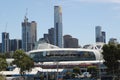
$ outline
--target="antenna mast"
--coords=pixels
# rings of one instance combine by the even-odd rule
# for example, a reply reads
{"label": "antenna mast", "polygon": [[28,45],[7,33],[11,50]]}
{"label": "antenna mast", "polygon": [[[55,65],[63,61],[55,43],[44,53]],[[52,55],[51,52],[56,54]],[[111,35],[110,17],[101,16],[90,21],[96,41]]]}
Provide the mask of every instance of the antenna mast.
{"label": "antenna mast", "polygon": [[28,8],[26,8],[25,18],[24,21],[27,22],[28,20],[27,16],[28,14]]}

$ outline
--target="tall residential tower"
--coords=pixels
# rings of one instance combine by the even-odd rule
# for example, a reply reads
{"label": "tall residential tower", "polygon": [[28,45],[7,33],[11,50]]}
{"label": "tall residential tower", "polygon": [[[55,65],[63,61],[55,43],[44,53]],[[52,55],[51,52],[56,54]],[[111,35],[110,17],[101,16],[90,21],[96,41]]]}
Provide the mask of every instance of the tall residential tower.
{"label": "tall residential tower", "polygon": [[62,8],[59,6],[54,6],[54,30],[55,28],[54,33],[54,45],[55,45],[62,48],[63,46],[63,35],[62,22]]}
{"label": "tall residential tower", "polygon": [[28,23],[28,18],[25,16],[24,22],[22,22],[22,49],[25,51],[29,51],[33,49],[34,45],[35,41],[36,43],[37,37],[37,28],[36,30],[37,26],[37,23],[35,21],[29,22]]}
{"label": "tall residential tower", "polygon": [[106,33],[103,31],[102,30],[101,26],[96,26],[95,30],[96,32],[96,42],[101,42],[106,43]]}
{"label": "tall residential tower", "polygon": [[96,34],[96,42],[101,42],[101,35],[102,37],[101,30],[101,26],[96,26],[96,30],[95,28]]}
{"label": "tall residential tower", "polygon": [[10,51],[15,51],[21,49],[22,49],[22,40],[18,39],[11,39],[10,42]]}
{"label": "tall residential tower", "polygon": [[5,32],[4,32],[2,34],[2,53],[5,53],[10,51],[9,38],[9,33]]}

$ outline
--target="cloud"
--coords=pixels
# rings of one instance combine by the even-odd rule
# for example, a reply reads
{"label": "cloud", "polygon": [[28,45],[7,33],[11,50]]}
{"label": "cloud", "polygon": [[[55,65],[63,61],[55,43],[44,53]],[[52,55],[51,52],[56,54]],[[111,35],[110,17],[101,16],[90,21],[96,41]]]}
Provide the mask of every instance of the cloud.
{"label": "cloud", "polygon": [[84,2],[97,3],[120,3],[120,0],[72,0],[75,1]]}

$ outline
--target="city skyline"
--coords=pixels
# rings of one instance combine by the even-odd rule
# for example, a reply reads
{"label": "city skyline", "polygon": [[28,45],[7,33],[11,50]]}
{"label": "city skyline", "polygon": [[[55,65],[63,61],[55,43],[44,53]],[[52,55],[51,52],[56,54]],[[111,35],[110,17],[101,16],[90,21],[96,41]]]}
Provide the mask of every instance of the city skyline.
{"label": "city skyline", "polygon": [[[106,32],[107,43],[111,37],[117,38],[119,42],[119,30],[120,22],[119,24],[120,18],[120,14],[119,16],[120,10],[120,5],[119,7],[120,1],[116,0],[105,0],[107,1],[101,0],[96,0],[98,1],[92,0],[88,0],[90,1],[84,0],[45,0],[41,1],[37,0],[30,0],[28,4],[28,1],[26,0],[17,1],[15,0],[11,1],[3,0],[5,1],[1,1],[0,6],[1,13],[0,14],[0,36],[2,35],[2,32],[8,32],[10,35],[10,39],[22,39],[22,36],[21,31],[22,31],[21,27],[21,23],[23,20],[26,13],[26,8],[28,9],[27,12],[27,17],[28,17],[30,21],[36,21],[37,24],[38,22],[38,29],[37,27],[38,36],[37,34],[38,39],[41,38],[44,33],[47,33],[47,30],[52,27],[54,27],[54,6],[59,5],[62,7],[63,17],[62,15],[63,21],[63,35],[69,34],[70,35],[79,39],[79,44],[82,45],[95,43],[95,26],[101,26],[104,32],[105,30]],[[1,41],[2,43],[1,39],[0,37],[0,43]]]}

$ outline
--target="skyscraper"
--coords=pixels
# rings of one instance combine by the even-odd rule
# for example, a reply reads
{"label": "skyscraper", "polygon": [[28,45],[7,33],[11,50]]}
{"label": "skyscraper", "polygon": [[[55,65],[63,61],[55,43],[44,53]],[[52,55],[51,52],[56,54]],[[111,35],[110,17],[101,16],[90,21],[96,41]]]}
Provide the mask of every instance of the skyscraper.
{"label": "skyscraper", "polygon": [[62,8],[59,6],[54,6],[54,30],[55,28],[54,33],[54,45],[55,45],[62,48],[63,46],[63,37],[62,24]]}
{"label": "skyscraper", "polygon": [[96,26],[95,30],[96,32],[96,42],[101,42],[106,43],[106,34],[104,30],[103,32],[101,26]]}
{"label": "skyscraper", "polygon": [[77,38],[74,38],[70,35],[64,35],[63,39],[64,37],[64,48],[79,48],[79,43]]}
{"label": "skyscraper", "polygon": [[103,30],[102,33],[102,42],[106,43],[106,34]]}
{"label": "skyscraper", "polygon": [[119,44],[119,43],[116,38],[110,38],[109,41],[109,43]]}
{"label": "skyscraper", "polygon": [[22,40],[17,39],[13,39],[11,40],[10,41],[10,51],[15,51],[22,48]]}
{"label": "skyscraper", "polygon": [[44,34],[44,39],[50,44],[54,45],[54,28],[50,28],[49,30],[48,28],[48,34]]}
{"label": "skyscraper", "polygon": [[54,45],[54,28],[50,28],[48,31],[49,37],[49,43],[53,45]]}
{"label": "skyscraper", "polygon": [[96,30],[95,28],[96,34],[96,42],[101,42],[101,35],[102,37],[101,30],[101,26],[96,26]]}
{"label": "skyscraper", "polygon": [[3,32],[2,35],[2,52],[5,53],[10,51],[9,48],[10,50],[9,41],[9,33],[5,32]]}
{"label": "skyscraper", "polygon": [[33,49],[34,45],[35,41],[36,43],[37,37],[37,32],[36,27],[37,29],[37,23],[35,21],[29,22],[28,23],[28,18],[25,16],[24,22],[22,22],[22,49],[25,51],[29,51]]}

